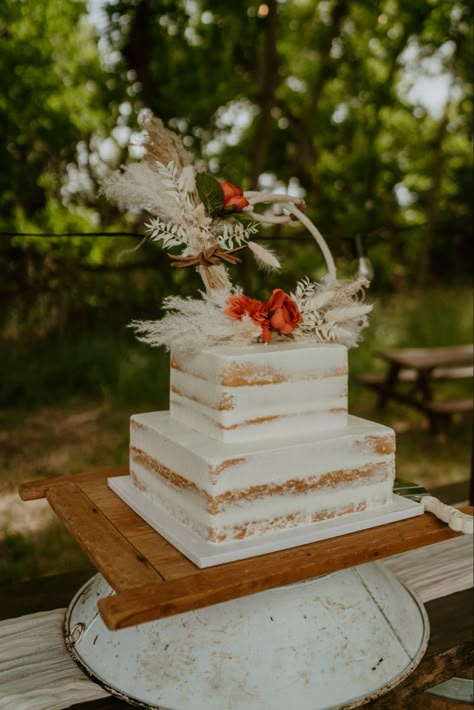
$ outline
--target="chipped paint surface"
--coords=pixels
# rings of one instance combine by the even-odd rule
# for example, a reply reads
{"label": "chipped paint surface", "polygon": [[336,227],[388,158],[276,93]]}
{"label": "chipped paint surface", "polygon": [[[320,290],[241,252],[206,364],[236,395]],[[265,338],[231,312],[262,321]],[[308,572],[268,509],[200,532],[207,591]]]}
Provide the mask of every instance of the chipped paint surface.
{"label": "chipped paint surface", "polygon": [[66,635],[79,623],[86,628],[78,643],[68,649],[87,672],[120,697],[154,707],[184,710],[316,710],[332,707],[352,708],[389,689],[412,671],[420,661],[426,648],[429,628],[424,607],[379,563],[372,563],[324,577],[238,599],[116,632],[108,631],[97,612],[96,600],[111,593],[109,585],[97,574],[72,601],[66,617]]}

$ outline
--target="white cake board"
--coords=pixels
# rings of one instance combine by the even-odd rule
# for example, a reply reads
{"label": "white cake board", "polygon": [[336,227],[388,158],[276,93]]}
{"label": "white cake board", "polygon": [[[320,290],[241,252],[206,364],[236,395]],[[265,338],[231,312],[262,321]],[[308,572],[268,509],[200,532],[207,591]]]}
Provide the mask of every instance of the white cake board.
{"label": "white cake board", "polygon": [[191,530],[176,520],[157,503],[151,501],[134,486],[129,476],[121,476],[108,479],[108,485],[115,493],[155,530],[200,568],[204,568],[261,555],[314,542],[413,517],[423,514],[423,505],[394,494],[390,504],[376,510],[350,514],[297,528],[279,531],[262,537],[225,543],[215,543],[205,542]]}

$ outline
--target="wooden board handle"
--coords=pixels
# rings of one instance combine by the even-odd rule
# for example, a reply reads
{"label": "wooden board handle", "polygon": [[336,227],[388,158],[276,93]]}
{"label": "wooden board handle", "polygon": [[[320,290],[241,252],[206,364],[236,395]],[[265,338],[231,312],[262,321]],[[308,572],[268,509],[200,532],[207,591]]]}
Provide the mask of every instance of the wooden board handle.
{"label": "wooden board handle", "polygon": [[25,501],[45,498],[48,490],[53,487],[67,483],[76,483],[101,478],[105,478],[123,475],[127,475],[129,471],[128,466],[122,466],[104,470],[73,475],[68,475],[44,479],[28,481],[20,485],[19,489],[20,497]]}

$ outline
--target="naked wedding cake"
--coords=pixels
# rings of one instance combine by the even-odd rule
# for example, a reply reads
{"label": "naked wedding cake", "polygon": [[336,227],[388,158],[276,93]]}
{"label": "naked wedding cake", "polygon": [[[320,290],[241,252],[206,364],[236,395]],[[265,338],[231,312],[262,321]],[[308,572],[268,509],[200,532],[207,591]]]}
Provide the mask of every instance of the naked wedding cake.
{"label": "naked wedding cake", "polygon": [[388,428],[347,415],[347,351],[343,345],[286,343],[277,345],[215,346],[195,356],[171,357],[171,410],[132,416],[130,433],[130,474],[136,487],[207,541],[222,542],[263,534],[385,505],[390,501],[394,475],[394,433]]}
{"label": "naked wedding cake", "polygon": [[[334,262],[323,237],[302,211],[303,201],[286,195],[249,192],[195,171],[177,138],[155,118],[146,125],[149,138],[147,160],[124,169],[109,180],[104,191],[127,207],[142,207],[154,216],[147,226],[149,235],[166,249],[181,248],[180,253],[170,254],[173,267],[195,267],[202,277],[206,289],[198,299],[171,297],[164,302],[165,316],[159,320],[132,323],[140,339],[154,346],[166,346],[170,351],[170,411],[133,415],[130,426],[130,476],[135,488],[202,539],[216,544],[264,535],[388,505],[393,495],[395,436],[390,428],[347,415],[347,348],[357,344],[371,308],[362,297],[367,280],[339,281]],[[314,237],[325,259],[328,273],[319,283],[304,277],[289,295],[277,287],[265,302],[249,297],[231,284],[226,265],[239,263],[238,252],[247,248],[264,268],[277,269],[281,266],[273,253],[253,240],[259,223],[283,223],[297,218]],[[258,205],[279,205],[279,214],[258,211]]]}

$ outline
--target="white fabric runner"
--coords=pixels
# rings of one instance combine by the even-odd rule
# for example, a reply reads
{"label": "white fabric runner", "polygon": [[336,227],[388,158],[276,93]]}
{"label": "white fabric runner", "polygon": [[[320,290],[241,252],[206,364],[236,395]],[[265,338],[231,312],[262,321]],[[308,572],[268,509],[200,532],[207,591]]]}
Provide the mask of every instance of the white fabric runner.
{"label": "white fabric runner", "polygon": [[108,693],[88,678],[70,656],[65,646],[63,636],[63,628],[65,609],[58,609],[51,611],[38,613],[0,622],[0,710],[61,710],[74,704],[107,697]]}
{"label": "white fabric runner", "polygon": [[433,545],[416,549],[382,560],[390,570],[425,602],[474,587],[474,580],[473,559],[473,535],[462,535],[464,536]]}
{"label": "white fabric runner", "polygon": [[[0,622],[0,710],[62,710],[78,703],[107,697],[108,693],[86,676],[69,656],[64,644],[62,628],[65,609],[58,609],[47,612],[42,612]],[[424,602],[470,588],[473,584],[473,536],[469,535],[408,552],[383,560],[389,569],[410,587]]]}

